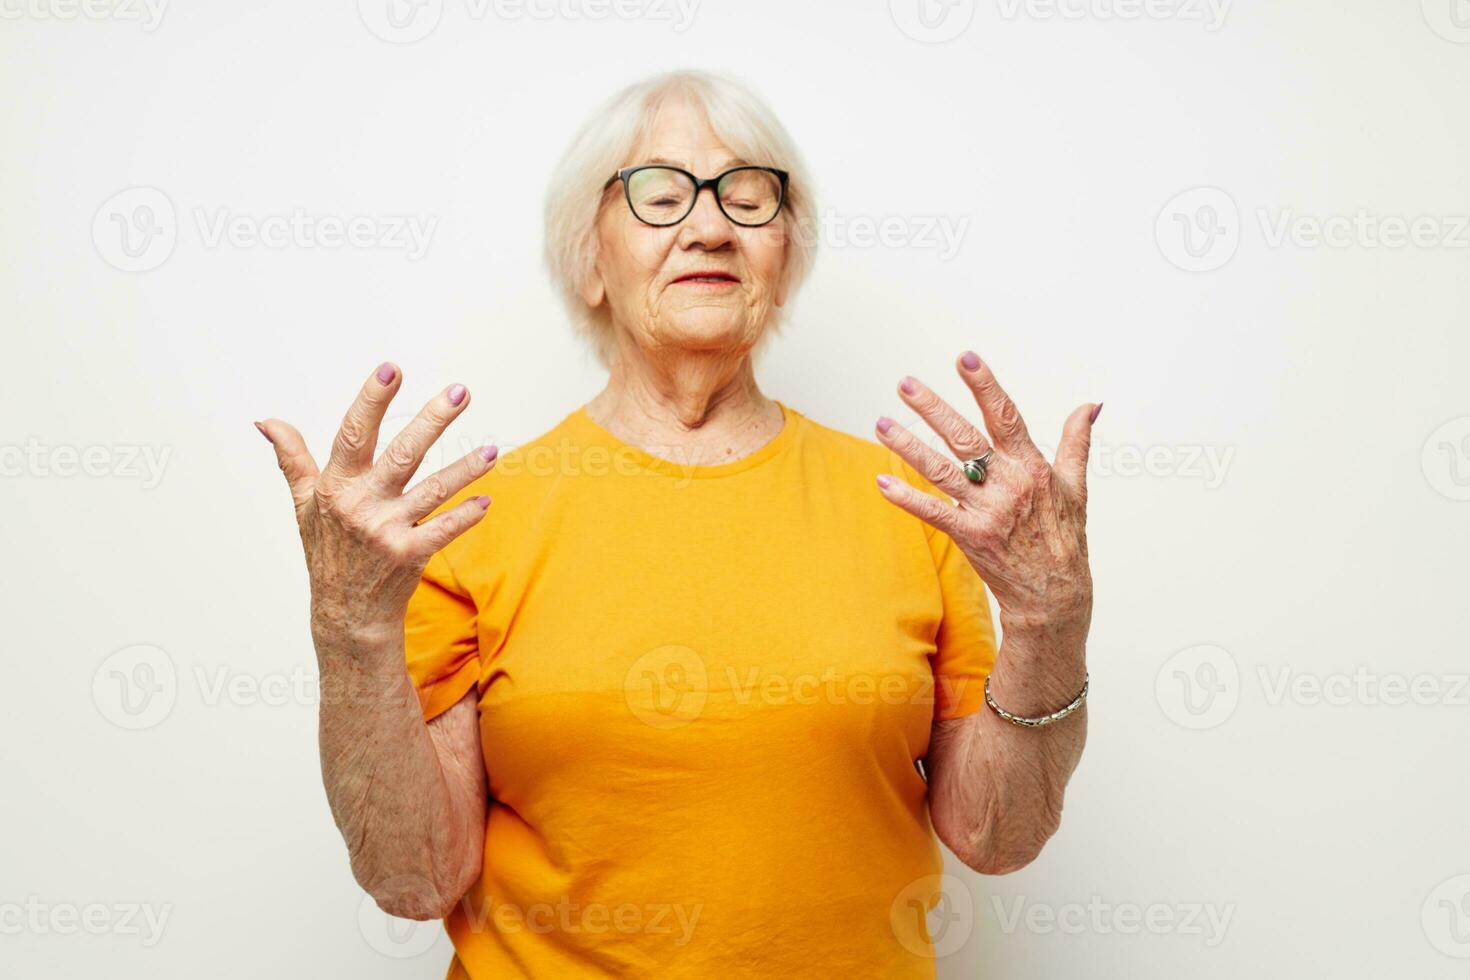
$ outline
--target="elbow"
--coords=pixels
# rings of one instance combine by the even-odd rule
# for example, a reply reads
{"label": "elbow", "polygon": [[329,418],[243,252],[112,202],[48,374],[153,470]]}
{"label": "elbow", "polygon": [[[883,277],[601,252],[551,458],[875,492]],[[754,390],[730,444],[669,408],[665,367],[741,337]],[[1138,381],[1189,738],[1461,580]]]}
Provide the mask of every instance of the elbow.
{"label": "elbow", "polygon": [[1006,828],[984,823],[963,833],[946,833],[945,828],[935,825],[940,838],[960,862],[977,873],[990,876],[1007,875],[1023,869],[1035,861],[1059,827],[1059,820],[1027,828],[1025,832],[1010,831]]}
{"label": "elbow", "polygon": [[964,865],[977,873],[990,876],[998,876],[1010,874],[1022,870],[1033,862],[1039,855],[1045,843],[1033,846],[1002,849],[991,851],[956,854]]}
{"label": "elbow", "polygon": [[448,886],[438,884],[429,878],[414,874],[401,874],[376,880],[359,880],[360,884],[383,912],[394,917],[419,921],[446,919],[473,884],[474,878]]}

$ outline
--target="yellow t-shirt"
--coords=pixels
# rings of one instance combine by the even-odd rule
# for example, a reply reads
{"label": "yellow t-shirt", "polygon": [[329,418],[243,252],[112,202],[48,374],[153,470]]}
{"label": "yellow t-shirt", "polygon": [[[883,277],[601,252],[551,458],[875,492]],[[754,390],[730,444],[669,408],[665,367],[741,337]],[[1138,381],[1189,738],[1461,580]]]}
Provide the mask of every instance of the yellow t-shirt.
{"label": "yellow t-shirt", "polygon": [[941,860],[917,763],[927,752],[932,721],[978,711],[997,649],[983,583],[952,540],[883,499],[874,476],[886,471],[949,501],[887,447],[825,427],[779,401],[786,421],[776,438],[743,459],[710,465],[669,462],[618,440],[579,407],[548,433],[501,455],[494,468],[447,505],[477,493],[493,498],[486,518],[430,561],[406,617],[407,665],[429,720],[477,686],[481,740],[491,793],[482,876],[445,923],[456,950],[450,978],[933,977],[935,964],[922,910],[936,900]]}

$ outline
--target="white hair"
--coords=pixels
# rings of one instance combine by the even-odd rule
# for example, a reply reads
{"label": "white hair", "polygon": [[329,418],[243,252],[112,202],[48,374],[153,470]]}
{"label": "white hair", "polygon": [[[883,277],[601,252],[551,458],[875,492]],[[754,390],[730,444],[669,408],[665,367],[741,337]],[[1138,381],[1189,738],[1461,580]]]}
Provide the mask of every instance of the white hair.
{"label": "white hair", "polygon": [[[781,218],[785,221],[787,247],[785,269],[788,303],[808,274],[816,252],[816,211],[809,174],[791,138],[771,109],[743,84],[728,77],[700,71],[675,71],[652,77],[622,89],[605,102],[580,129],[553,173],[545,207],[545,258],[553,281],[579,331],[590,341],[601,364],[609,367],[615,344],[607,302],[594,309],[582,298],[582,287],[594,277],[599,245],[596,227],[608,177],[635,161],[628,159],[649,136],[652,123],[661,105],[683,99],[703,112],[715,134],[739,159],[788,171],[790,178]],[[757,353],[779,329],[782,310],[775,307],[757,345]]]}

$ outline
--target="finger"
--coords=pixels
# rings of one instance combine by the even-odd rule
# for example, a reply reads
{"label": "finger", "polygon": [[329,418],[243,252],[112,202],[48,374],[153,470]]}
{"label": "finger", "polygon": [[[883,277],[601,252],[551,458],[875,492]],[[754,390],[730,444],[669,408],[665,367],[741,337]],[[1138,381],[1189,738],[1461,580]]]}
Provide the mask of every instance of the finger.
{"label": "finger", "polygon": [[399,493],[417,470],[429,449],[454,419],[468,406],[471,397],[463,384],[453,384],[429,401],[414,418],[389,444],[373,469],[373,480],[383,492]]}
{"label": "finger", "polygon": [[974,487],[953,460],[947,459],[916,438],[901,425],[886,417],[879,417],[876,428],[880,440],[905,460],[917,471],[937,487],[955,498],[968,498]]}
{"label": "finger", "polygon": [[493,465],[499,450],[494,446],[485,446],[470,453],[461,459],[422,480],[401,499],[409,521],[415,522],[426,516],[475,479],[487,472]]}
{"label": "finger", "polygon": [[958,529],[960,508],[944,501],[932,494],[925,492],[890,474],[878,474],[877,481],[879,489],[886,499],[915,517],[954,537]]}
{"label": "finger", "polygon": [[284,421],[271,418],[254,424],[271,443],[275,451],[278,464],[288,483],[294,504],[298,507],[311,497],[313,488],[319,473],[317,466],[298,430]]}
{"label": "finger", "polygon": [[476,496],[468,499],[447,511],[410,530],[411,540],[424,556],[431,556],[477,523],[483,518],[490,503],[489,496]]}
{"label": "finger", "polygon": [[1040,454],[1031,440],[1023,419],[1013,401],[1001,387],[987,364],[973,352],[967,351],[956,361],[959,375],[971,389],[981,409],[989,435],[998,452],[1017,457]]}
{"label": "finger", "polygon": [[944,442],[959,459],[964,460],[979,456],[989,448],[989,442],[980,430],[923,383],[911,377],[905,377],[898,387],[900,396]]}
{"label": "finger", "polygon": [[358,395],[344,417],[335,438],[325,473],[335,478],[355,476],[371,467],[380,425],[388,406],[401,385],[401,373],[393,364],[385,362],[364,383]]}
{"label": "finger", "polygon": [[1101,402],[1096,405],[1083,404],[1070,415],[1065,423],[1061,440],[1054,459],[1053,469],[1060,478],[1075,491],[1081,501],[1086,502],[1087,492],[1087,470],[1090,451],[1092,426],[1101,408]]}

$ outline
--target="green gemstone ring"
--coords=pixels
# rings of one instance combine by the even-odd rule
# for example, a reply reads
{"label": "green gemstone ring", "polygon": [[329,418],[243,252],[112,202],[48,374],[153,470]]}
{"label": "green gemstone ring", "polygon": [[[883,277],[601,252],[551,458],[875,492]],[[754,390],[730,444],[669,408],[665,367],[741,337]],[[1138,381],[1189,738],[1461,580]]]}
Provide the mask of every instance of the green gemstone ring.
{"label": "green gemstone ring", "polygon": [[988,449],[980,456],[964,461],[963,470],[967,479],[976,484],[983,484],[987,470],[987,465],[993,454],[993,449]]}

